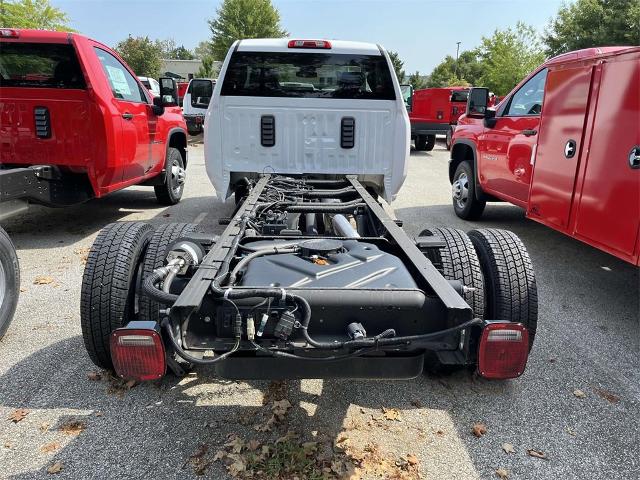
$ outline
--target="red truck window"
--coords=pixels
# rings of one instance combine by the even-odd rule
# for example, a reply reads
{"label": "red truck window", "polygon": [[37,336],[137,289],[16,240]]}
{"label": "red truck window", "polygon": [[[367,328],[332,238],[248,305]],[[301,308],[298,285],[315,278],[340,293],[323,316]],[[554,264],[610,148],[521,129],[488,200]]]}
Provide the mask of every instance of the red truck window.
{"label": "red truck window", "polygon": [[462,91],[453,91],[451,97],[451,102],[462,102],[466,103],[468,99],[469,94],[469,90],[464,90]]}
{"label": "red truck window", "polygon": [[81,89],[85,88],[86,84],[73,46],[65,44],[25,43],[2,42],[0,48],[1,52],[0,59],[0,87],[33,87],[48,88]]}
{"label": "red truck window", "polygon": [[143,103],[147,103],[146,98],[139,84],[119,60],[108,52],[99,48],[94,47],[97,55],[103,67],[106,76],[109,82],[113,95],[117,99],[133,102]]}
{"label": "red truck window", "polygon": [[542,107],[544,95],[544,91],[547,74],[547,69],[543,69],[526,82],[512,97],[504,114],[506,116],[519,116],[540,115]]}

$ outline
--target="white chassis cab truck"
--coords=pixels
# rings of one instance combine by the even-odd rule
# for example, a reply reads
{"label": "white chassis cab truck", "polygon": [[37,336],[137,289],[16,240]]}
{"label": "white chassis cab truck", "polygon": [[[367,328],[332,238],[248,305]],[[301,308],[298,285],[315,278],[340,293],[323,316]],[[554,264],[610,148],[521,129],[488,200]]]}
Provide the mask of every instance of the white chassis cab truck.
{"label": "white chassis cab truck", "polygon": [[212,365],[219,376],[236,379],[315,378],[413,378],[425,369],[471,367],[487,378],[509,379],[522,375],[537,328],[537,298],[535,276],[524,245],[512,232],[484,228],[466,233],[450,227],[426,228],[412,240],[384,210],[380,198],[392,202],[405,179],[409,152],[409,122],[399,85],[387,53],[380,45],[330,40],[265,39],[235,41],[226,57],[205,118],[206,168],[219,198],[235,197],[236,207],[231,217],[219,220],[226,227],[220,235],[199,231],[197,226],[175,222],[158,227],[142,222],[111,224],[101,231],[88,257],[82,288],[81,320],[85,344],[92,361],[102,368],[113,368],[119,376],[140,381],[160,378],[168,371],[178,375],[197,365]]}

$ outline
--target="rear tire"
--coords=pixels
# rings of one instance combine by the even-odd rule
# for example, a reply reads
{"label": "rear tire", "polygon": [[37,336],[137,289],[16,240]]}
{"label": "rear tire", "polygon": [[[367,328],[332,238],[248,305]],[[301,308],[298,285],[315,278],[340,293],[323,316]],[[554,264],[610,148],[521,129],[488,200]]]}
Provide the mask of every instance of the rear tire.
{"label": "rear tire", "polygon": [[0,340],[2,339],[7,330],[15,312],[18,301],[20,285],[20,275],[19,264],[15,248],[7,233],[0,227]]}
{"label": "rear tire", "polygon": [[418,151],[425,151],[427,146],[427,137],[424,135],[419,135],[415,137],[415,149]]}
{"label": "rear tire", "polygon": [[461,230],[448,227],[435,228],[423,230],[419,236],[436,235],[443,239],[446,245],[437,249],[430,249],[425,254],[447,280],[456,280],[473,290],[468,291],[462,296],[473,310],[474,317],[483,319],[485,314],[484,280],[478,256],[469,236]]}
{"label": "rear tire", "polygon": [[163,205],[175,205],[180,201],[184,191],[184,184],[186,177],[185,163],[181,153],[177,148],[169,147],[167,153],[165,181],[162,185],[158,185],[154,187],[155,192],[158,202]]}
{"label": "rear tire", "polygon": [[475,193],[475,176],[470,162],[465,160],[460,163],[456,169],[452,184],[452,199],[454,211],[459,218],[467,220],[476,220],[480,218],[486,206],[486,202],[478,200]]}
{"label": "rear tire", "polygon": [[136,288],[141,275],[142,259],[153,233],[153,226],[143,222],[121,222],[108,225],[99,233],[89,253],[83,276],[81,291],[81,328],[86,349],[93,363],[102,368],[112,369],[109,339],[111,333],[135,318],[138,311],[138,298]]}
{"label": "rear tire", "polygon": [[513,233],[505,230],[493,229],[481,229],[468,232],[479,258],[485,281],[485,287],[486,305],[485,318],[495,320],[504,320],[521,323],[529,330],[529,349],[532,347],[537,327],[538,301],[535,275],[529,255],[522,241]]}
{"label": "rear tire", "polygon": [[446,149],[450,151],[451,150],[452,142],[452,137],[454,128],[452,125],[447,132],[446,137],[445,143],[446,145]]}
{"label": "rear tire", "polygon": [[426,142],[424,150],[428,151],[432,151],[435,145],[436,141],[436,136],[434,135],[428,135],[426,138]]}

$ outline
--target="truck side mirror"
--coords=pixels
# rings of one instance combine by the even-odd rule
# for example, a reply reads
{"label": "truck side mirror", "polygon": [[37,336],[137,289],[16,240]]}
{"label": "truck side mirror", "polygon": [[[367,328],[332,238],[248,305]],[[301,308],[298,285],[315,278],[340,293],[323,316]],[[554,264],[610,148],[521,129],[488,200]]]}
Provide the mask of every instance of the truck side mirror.
{"label": "truck side mirror", "polygon": [[486,88],[472,88],[469,93],[467,104],[466,115],[473,118],[485,118],[489,101],[489,90]]}
{"label": "truck side mirror", "polygon": [[160,97],[162,101],[162,105],[165,107],[178,105],[178,92],[177,85],[175,79],[168,77],[162,77],[159,79],[160,87]]}
{"label": "truck side mirror", "polygon": [[153,97],[153,104],[152,109],[154,114],[157,116],[163,115],[165,110],[163,98],[161,97],[155,96],[157,97]]}

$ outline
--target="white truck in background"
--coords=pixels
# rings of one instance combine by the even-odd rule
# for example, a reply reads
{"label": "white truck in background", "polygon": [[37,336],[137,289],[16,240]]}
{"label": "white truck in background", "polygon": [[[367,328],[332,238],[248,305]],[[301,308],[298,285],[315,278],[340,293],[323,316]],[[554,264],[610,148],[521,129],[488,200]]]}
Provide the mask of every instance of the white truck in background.
{"label": "white truck in background", "polygon": [[183,101],[183,114],[187,125],[188,133],[193,136],[200,134],[203,130],[205,115],[209,106],[210,102],[216,82],[216,79],[198,78],[190,79]]}

